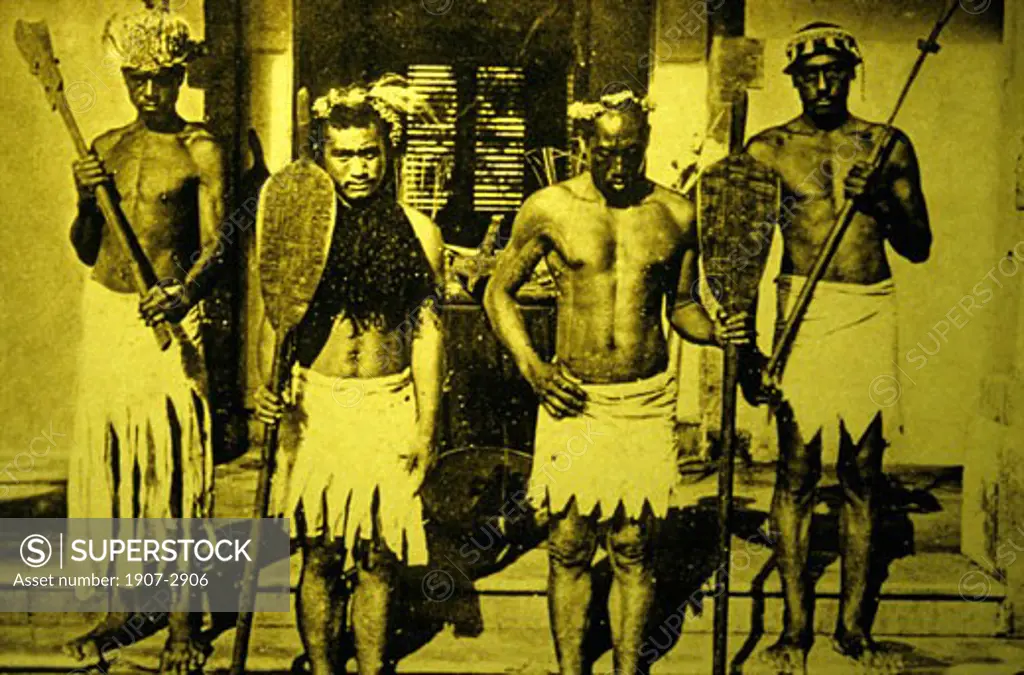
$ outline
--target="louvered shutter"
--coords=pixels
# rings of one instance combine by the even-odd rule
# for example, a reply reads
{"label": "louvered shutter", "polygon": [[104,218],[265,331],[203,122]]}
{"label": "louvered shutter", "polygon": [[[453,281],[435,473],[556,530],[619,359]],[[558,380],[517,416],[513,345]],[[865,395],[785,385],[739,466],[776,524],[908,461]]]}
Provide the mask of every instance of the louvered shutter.
{"label": "louvered shutter", "polygon": [[[431,215],[444,205],[451,193],[447,178],[454,160],[456,131],[455,126],[457,111],[457,89],[453,67],[442,65],[411,65],[408,69],[410,84],[427,96],[437,118],[435,123],[415,119],[409,124],[407,148],[402,168],[402,198],[409,205]],[[435,185],[440,187],[435,204]]]}
{"label": "louvered shutter", "polygon": [[477,115],[475,133],[474,210],[481,213],[489,213],[513,211],[519,208],[523,197],[524,159],[526,129],[525,125],[524,92],[525,77],[521,68],[502,66],[483,66],[476,69]]}

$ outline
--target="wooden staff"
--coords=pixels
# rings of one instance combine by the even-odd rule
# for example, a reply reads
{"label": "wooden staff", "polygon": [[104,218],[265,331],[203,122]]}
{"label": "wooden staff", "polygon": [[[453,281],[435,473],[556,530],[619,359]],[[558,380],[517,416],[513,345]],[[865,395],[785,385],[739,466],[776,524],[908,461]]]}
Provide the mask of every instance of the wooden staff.
{"label": "wooden staff", "polygon": [[[87,158],[90,153],[65,97],[63,80],[53,51],[49,30],[45,21],[33,22],[18,20],[15,27],[15,41],[32,74],[39,80],[53,109],[59,113],[70,135],[77,154],[80,158]],[[153,267],[142,249],[116,199],[113,185],[103,183],[95,187],[97,204],[108,227],[115,235],[129,257],[129,266],[134,284],[138,293],[143,296],[158,281]],[[152,327],[161,350],[165,350],[170,346],[172,338],[166,323],[161,322]]]}
{"label": "wooden staff", "polygon": [[[778,390],[786,357],[811,300],[817,284],[821,281],[857,211],[854,200],[846,198],[833,226],[816,259],[788,317],[776,346],[765,368],[765,378],[771,389]],[[947,7],[933,28],[928,38],[918,41],[919,54],[906,81],[893,110],[886,122],[883,136],[873,148],[868,158],[869,176],[875,176],[888,160],[895,145],[895,137],[892,132],[892,126],[912,85],[916,79],[928,55],[939,52],[938,36],[956,11],[959,3],[953,0]]]}

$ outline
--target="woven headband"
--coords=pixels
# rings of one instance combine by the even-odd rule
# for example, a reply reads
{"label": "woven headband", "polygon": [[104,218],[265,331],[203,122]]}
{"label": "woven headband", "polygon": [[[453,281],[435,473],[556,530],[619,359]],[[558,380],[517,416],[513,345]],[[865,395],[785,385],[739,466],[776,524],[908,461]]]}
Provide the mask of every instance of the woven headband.
{"label": "woven headband", "polygon": [[824,26],[800,30],[786,45],[787,65],[783,72],[790,73],[799,62],[814,56],[826,54],[843,56],[855,65],[862,63],[862,56],[856,40],[851,33],[837,26]]}

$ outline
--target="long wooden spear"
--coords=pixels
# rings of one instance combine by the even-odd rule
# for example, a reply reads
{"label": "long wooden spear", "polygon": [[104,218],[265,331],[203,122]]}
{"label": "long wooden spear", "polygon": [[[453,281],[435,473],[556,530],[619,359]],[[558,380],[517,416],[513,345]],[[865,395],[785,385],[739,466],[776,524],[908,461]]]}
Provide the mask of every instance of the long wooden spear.
{"label": "long wooden spear", "polygon": [[[787,356],[817,285],[822,279],[857,211],[855,201],[847,197],[829,234],[787,319],[782,332],[764,371],[765,382],[774,390],[778,389]],[[886,129],[882,138],[874,146],[868,158],[869,176],[874,176],[888,160],[895,145],[895,137],[892,131],[892,126],[903,104],[927,57],[939,51],[938,37],[955,12],[959,4],[956,0],[952,0],[944,10],[942,15],[934,26],[928,38],[918,41],[919,54],[904,85],[893,110],[885,124]]]}

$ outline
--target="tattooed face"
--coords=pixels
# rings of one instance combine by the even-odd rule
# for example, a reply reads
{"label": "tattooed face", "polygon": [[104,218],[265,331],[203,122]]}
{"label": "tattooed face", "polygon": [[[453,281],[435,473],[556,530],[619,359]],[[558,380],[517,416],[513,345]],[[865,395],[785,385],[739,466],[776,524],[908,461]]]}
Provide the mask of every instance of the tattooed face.
{"label": "tattooed face", "polygon": [[805,60],[792,70],[792,80],[800,96],[805,113],[812,118],[829,118],[846,115],[850,86],[855,74],[854,68],[849,61],[832,54],[821,54]]}
{"label": "tattooed face", "polygon": [[648,126],[642,113],[627,111],[610,111],[601,115],[596,121],[590,142],[591,172],[595,186],[612,203],[628,200],[643,180],[643,167],[648,138]]}

